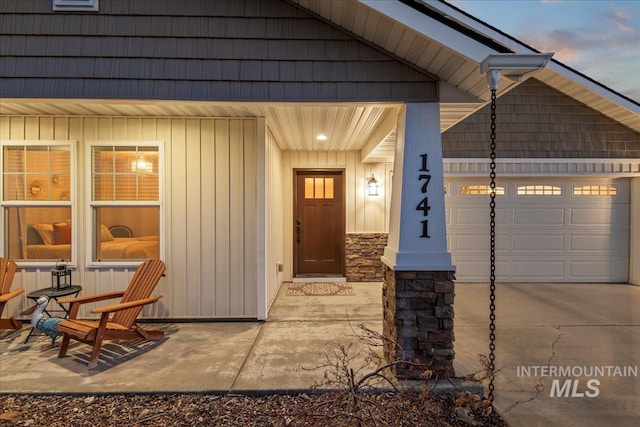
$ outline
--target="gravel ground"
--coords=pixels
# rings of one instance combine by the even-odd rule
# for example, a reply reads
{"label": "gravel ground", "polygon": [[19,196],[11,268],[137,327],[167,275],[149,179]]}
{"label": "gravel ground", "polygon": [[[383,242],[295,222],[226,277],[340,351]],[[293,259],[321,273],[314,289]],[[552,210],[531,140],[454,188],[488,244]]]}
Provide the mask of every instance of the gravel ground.
{"label": "gravel ground", "polygon": [[446,426],[507,426],[496,414],[484,415],[482,402],[476,397],[468,394],[460,396],[455,400],[453,396],[430,393],[401,392],[363,393],[351,394],[347,390],[320,394],[276,395],[258,396],[191,394],[154,394],[84,395],[0,395],[0,426],[46,426],[50,427],[113,426],[278,426],[382,426],[387,427]]}

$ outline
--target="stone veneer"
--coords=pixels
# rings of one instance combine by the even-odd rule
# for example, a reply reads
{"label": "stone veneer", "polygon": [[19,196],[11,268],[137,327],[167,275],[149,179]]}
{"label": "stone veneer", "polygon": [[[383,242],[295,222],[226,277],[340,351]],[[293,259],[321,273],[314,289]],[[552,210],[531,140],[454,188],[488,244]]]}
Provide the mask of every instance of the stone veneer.
{"label": "stone veneer", "polygon": [[[383,334],[385,338],[384,354],[388,361],[409,361],[424,364],[436,375],[442,377],[452,376],[455,374],[453,366],[454,354],[453,344],[454,340],[453,322],[454,314],[454,272],[446,271],[393,271],[385,265],[385,278],[383,286]],[[396,365],[394,373],[398,378],[409,379],[419,379],[424,369],[413,369],[408,365]]]}
{"label": "stone veneer", "polygon": [[384,266],[381,260],[387,241],[388,233],[350,233],[346,235],[346,277],[347,281],[356,282],[383,281],[384,277]]}

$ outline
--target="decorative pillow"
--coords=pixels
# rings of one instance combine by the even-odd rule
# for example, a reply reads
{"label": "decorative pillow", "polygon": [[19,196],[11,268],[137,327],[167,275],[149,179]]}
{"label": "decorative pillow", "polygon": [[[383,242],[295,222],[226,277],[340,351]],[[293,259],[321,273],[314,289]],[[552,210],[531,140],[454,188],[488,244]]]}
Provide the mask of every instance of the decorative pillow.
{"label": "decorative pillow", "polygon": [[101,241],[113,241],[114,239],[113,235],[111,233],[107,227],[103,224],[101,224]]}
{"label": "decorative pillow", "polygon": [[43,224],[32,224],[33,228],[37,231],[45,245],[53,245],[55,240],[54,237],[54,229],[53,224],[41,223]]}
{"label": "decorative pillow", "polygon": [[27,244],[30,245],[41,245],[45,244],[41,237],[37,230],[32,226],[34,225],[27,225]]}
{"label": "decorative pillow", "polygon": [[57,223],[53,225],[54,229],[54,240],[56,245],[63,244],[71,244],[71,227],[68,223],[64,222],[65,223]]}

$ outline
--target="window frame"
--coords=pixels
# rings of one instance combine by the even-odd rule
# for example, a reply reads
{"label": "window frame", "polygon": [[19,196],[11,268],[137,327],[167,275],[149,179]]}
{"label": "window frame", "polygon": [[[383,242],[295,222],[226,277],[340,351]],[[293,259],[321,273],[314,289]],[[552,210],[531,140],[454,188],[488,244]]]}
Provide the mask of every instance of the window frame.
{"label": "window frame", "polygon": [[[491,188],[489,184],[467,183],[460,183],[458,187],[458,197],[472,197],[481,196],[485,197],[491,195]],[[496,197],[502,197],[507,195],[507,186],[503,184],[496,184],[495,189],[495,193]],[[464,188],[468,188],[468,192],[463,192]]]}
{"label": "window frame", "polygon": [[[103,207],[158,207],[159,213],[159,259],[164,259],[165,236],[164,227],[165,210],[164,177],[164,142],[155,140],[117,141],[92,140],[86,142],[85,165],[85,179],[87,183],[85,190],[86,204],[86,224],[87,236],[85,240],[86,248],[86,267],[134,267],[140,264],[141,260],[126,260],[120,259],[103,261],[94,259],[94,250],[96,246],[95,219],[96,208]],[[93,199],[93,147],[154,147],[158,149],[158,200],[124,201],[97,201]]]}
{"label": "window frame", "polygon": [[[614,198],[619,196],[620,190],[617,184],[613,183],[606,184],[600,183],[581,183],[575,182],[571,184],[571,196],[580,199],[589,197],[594,198]],[[593,187],[598,187],[598,194],[591,193]],[[590,194],[585,194],[583,190],[587,187],[590,187]],[[601,192],[603,188],[606,189],[607,194],[602,194]],[[576,195],[576,190],[581,189],[581,193]],[[614,194],[610,194],[613,189]]]}
{"label": "window frame", "polygon": [[[515,197],[526,198],[551,197],[556,198],[565,197],[565,183],[553,183],[538,182],[534,183],[515,183]],[[536,191],[542,191],[542,194],[537,194]],[[549,191],[551,192],[545,195],[545,191]],[[559,189],[559,194],[554,192]],[[521,193],[521,189],[526,192]]]}
{"label": "window frame", "polygon": [[[5,231],[5,207],[69,207],[71,212],[71,222],[72,226],[71,239],[71,255],[68,265],[71,267],[76,267],[78,258],[78,231],[80,228],[77,220],[78,216],[78,207],[77,168],[77,140],[0,140],[0,189],[4,189],[4,148],[9,146],[16,147],[34,146],[47,147],[57,146],[60,147],[69,147],[70,155],[70,197],[68,201],[38,200],[25,200],[5,201],[4,196],[0,198],[0,225],[3,230],[3,234],[8,235]],[[16,259],[17,265],[21,267],[54,267],[59,260],[48,260],[38,259],[32,260]],[[5,240],[3,239],[0,248],[0,255],[5,256]]]}

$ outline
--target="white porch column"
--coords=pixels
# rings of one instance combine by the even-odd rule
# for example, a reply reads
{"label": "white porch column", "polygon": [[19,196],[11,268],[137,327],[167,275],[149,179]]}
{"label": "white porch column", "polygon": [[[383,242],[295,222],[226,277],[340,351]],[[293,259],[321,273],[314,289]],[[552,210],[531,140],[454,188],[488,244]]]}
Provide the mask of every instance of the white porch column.
{"label": "white porch column", "polygon": [[453,343],[455,339],[453,330],[454,276],[455,267],[451,263],[451,255],[447,250],[446,239],[443,172],[439,109],[438,103],[414,103],[405,105],[399,113],[396,144],[388,242],[382,260],[386,266],[382,293],[383,307],[383,334],[385,338],[384,354],[388,361],[409,361],[423,363],[424,369],[414,369],[401,363],[394,366],[394,373],[399,378],[419,378],[423,370],[430,369],[442,378],[454,375],[453,361],[455,353]]}
{"label": "white porch column", "polygon": [[394,271],[455,271],[455,267],[451,264],[451,254],[447,251],[446,238],[443,173],[439,107],[438,103],[408,103],[399,112],[392,189],[388,243],[381,260]]}

